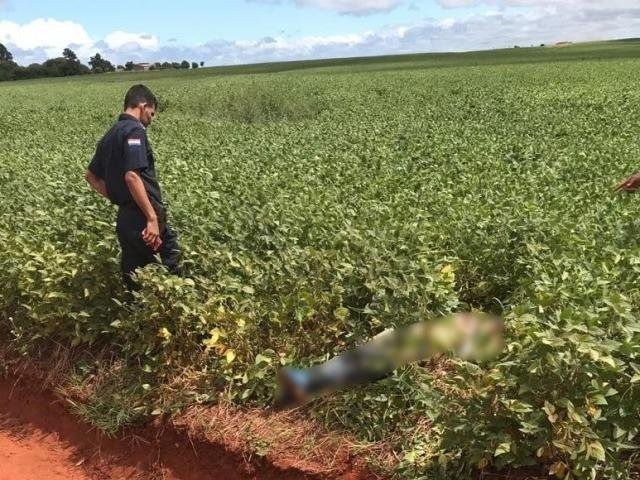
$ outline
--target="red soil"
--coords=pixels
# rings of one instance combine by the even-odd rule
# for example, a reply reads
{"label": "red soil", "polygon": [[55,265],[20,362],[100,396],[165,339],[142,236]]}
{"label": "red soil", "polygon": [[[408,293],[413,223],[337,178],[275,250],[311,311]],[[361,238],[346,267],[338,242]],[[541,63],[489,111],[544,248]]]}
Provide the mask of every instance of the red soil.
{"label": "red soil", "polygon": [[39,480],[46,476],[50,480],[88,480],[82,469],[74,464],[72,450],[59,440],[56,436],[38,429],[23,429],[18,423],[5,421],[0,428],[0,480]]}
{"label": "red soil", "polygon": [[127,438],[115,439],[106,438],[71,416],[54,396],[0,378],[0,480],[116,480],[205,480],[272,480],[315,479],[320,477],[307,475],[297,471],[274,467],[261,460],[249,461],[216,445],[201,441],[191,440],[185,435],[170,429],[162,430],[151,427],[133,432]]}

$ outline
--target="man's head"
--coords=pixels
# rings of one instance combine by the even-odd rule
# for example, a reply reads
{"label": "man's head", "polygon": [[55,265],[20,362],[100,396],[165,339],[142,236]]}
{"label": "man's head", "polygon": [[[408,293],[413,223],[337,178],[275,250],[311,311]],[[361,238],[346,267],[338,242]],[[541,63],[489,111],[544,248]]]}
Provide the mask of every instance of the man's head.
{"label": "man's head", "polygon": [[135,117],[146,127],[150,125],[155,115],[155,113],[158,103],[157,99],[148,87],[141,85],[135,85],[129,89],[125,97],[124,104],[124,108],[125,112]]}

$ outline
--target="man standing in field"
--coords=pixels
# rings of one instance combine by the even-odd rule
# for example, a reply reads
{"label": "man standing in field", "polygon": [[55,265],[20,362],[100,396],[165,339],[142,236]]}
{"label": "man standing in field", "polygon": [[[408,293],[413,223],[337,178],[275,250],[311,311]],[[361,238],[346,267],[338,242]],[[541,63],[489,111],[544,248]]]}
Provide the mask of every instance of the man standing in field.
{"label": "man standing in field", "polygon": [[136,285],[131,276],[135,270],[155,261],[155,254],[159,253],[162,262],[172,274],[180,274],[180,248],[175,234],[166,222],[166,209],[162,201],[160,186],[156,178],[155,159],[146,134],[146,129],[154,118],[158,102],[152,92],[145,85],[135,85],[127,92],[124,102],[124,112],[120,115],[116,124],[112,126],[99,142],[95,154],[88,167],[85,178],[94,190],[119,207],[116,230],[122,252],[121,266],[125,283],[128,289],[135,289]]}

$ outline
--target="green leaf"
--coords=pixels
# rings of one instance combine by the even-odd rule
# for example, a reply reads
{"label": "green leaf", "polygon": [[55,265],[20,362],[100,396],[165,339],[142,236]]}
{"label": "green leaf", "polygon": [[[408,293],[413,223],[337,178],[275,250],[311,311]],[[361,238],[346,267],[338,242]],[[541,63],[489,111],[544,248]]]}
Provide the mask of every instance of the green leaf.
{"label": "green leaf", "polygon": [[512,447],[511,442],[505,442],[498,445],[494,453],[495,458],[496,457],[510,452]]}
{"label": "green leaf", "polygon": [[46,298],[53,299],[57,298],[62,299],[67,298],[67,296],[65,293],[59,292],[50,292],[44,297]]}
{"label": "green leaf", "polygon": [[555,406],[546,400],[545,400],[543,409],[546,414],[547,412],[547,415],[551,415],[555,413],[556,409]]}
{"label": "green leaf", "polygon": [[587,449],[587,456],[603,462],[606,460],[605,450],[603,446],[600,442],[596,440],[588,444]]}
{"label": "green leaf", "polygon": [[227,363],[227,364],[231,364],[234,360],[236,358],[236,354],[234,350],[232,349],[230,349],[226,351],[225,356]]}
{"label": "green leaf", "polygon": [[334,310],[334,316],[339,320],[344,321],[349,315],[349,310],[344,307],[340,307]]}
{"label": "green leaf", "polygon": [[255,364],[258,365],[263,363],[266,364],[271,364],[272,362],[271,358],[265,356],[261,354],[257,354],[255,360]]}
{"label": "green leaf", "polygon": [[610,356],[602,356],[600,359],[600,361],[614,368],[616,367],[616,364],[614,358]]}

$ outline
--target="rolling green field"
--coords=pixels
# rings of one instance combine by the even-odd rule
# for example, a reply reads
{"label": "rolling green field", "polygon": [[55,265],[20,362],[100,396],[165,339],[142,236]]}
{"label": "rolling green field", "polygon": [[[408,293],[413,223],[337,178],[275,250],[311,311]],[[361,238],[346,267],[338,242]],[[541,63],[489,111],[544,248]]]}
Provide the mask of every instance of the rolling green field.
{"label": "rolling green field", "polygon": [[[481,365],[450,359],[402,368],[389,380],[314,403],[307,412],[335,430],[347,431],[364,440],[389,442],[401,458],[396,474],[404,478],[467,478],[472,470],[536,465],[559,478],[630,478],[637,453],[640,394],[640,205],[633,195],[613,194],[613,184],[640,168],[640,43],[633,40],[558,47],[229,67],[183,72],[154,72],[0,84],[0,334],[17,355],[47,357],[58,345],[73,347],[78,359],[68,373],[69,383],[90,383],[92,391],[75,409],[106,432],[195,404],[225,400],[242,405],[268,405],[272,400],[275,372],[282,364],[309,365],[351,348],[383,330],[463,309],[480,309],[501,314],[507,321],[508,345],[500,359]],[[159,95],[161,112],[149,131],[170,216],[185,251],[186,279],[171,278],[153,266],[139,273],[144,287],[135,302],[127,301],[120,282],[114,208],[90,191],[82,176],[99,138],[117,117],[127,87],[142,80]]]}

